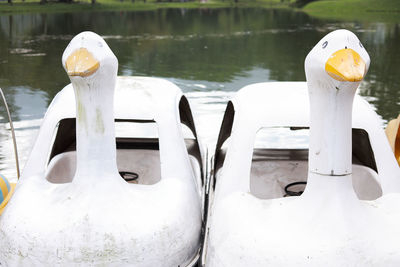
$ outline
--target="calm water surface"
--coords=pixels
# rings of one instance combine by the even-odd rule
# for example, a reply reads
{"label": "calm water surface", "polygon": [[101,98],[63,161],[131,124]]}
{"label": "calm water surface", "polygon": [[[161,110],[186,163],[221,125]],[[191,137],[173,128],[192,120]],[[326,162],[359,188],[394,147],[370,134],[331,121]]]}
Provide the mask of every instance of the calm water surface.
{"label": "calm water surface", "polygon": [[[163,77],[177,84],[188,96],[193,107],[201,138],[212,147],[219,129],[219,125],[226,102],[237,90],[247,84],[268,81],[305,81],[303,63],[308,51],[327,33],[335,29],[346,28],[356,33],[371,56],[371,66],[365,81],[361,85],[360,94],[376,107],[378,113],[386,120],[396,117],[400,110],[400,24],[372,23],[352,21],[344,22],[317,20],[302,13],[285,10],[243,9],[195,10],[169,9],[148,12],[107,12],[64,14],[37,14],[0,16],[0,86],[6,94],[16,126],[19,150],[22,166],[26,160],[46,109],[52,99],[69,81],[61,65],[61,56],[70,39],[81,31],[90,30],[103,36],[119,60],[119,75],[137,75]],[[14,164],[9,130],[2,104],[0,110],[0,172],[15,180]]]}

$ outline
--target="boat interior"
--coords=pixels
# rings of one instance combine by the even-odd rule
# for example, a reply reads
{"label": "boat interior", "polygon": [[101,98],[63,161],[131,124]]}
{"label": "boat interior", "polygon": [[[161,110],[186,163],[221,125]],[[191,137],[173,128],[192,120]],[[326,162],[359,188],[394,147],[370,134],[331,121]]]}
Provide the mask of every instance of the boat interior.
{"label": "boat interior", "polygon": [[[283,147],[266,146],[262,134],[257,134],[253,151],[250,178],[250,192],[255,196],[262,199],[271,199],[292,196],[299,196],[303,192],[306,185],[308,172],[308,143],[303,147],[294,146],[290,148],[290,135],[295,135],[298,131],[308,132],[308,127],[280,127],[279,131],[268,131],[276,136],[275,140],[279,139],[279,143],[287,144]],[[364,200],[372,200],[376,199],[382,195],[382,191],[378,178],[378,173],[374,155],[369,139],[368,133],[362,129],[352,129],[352,159],[353,165],[352,176],[354,189],[359,199]],[[214,178],[211,182],[214,185],[221,173],[227,149],[227,145],[232,129],[234,118],[234,109],[233,104],[229,101],[221,127],[213,162]],[[285,136],[281,134],[282,130],[286,130]]]}
{"label": "boat interior", "polygon": [[[157,123],[153,120],[129,119],[119,119],[115,119],[116,137],[117,159],[117,166],[121,177],[130,183],[149,185],[155,184],[161,180],[159,143],[157,128]],[[49,182],[56,183],[67,183],[72,181],[76,170],[76,118],[65,118],[60,121],[54,135],[54,142],[49,157],[46,173],[46,178]],[[186,97],[182,96],[179,105],[180,118],[185,141],[189,156],[197,181],[201,181],[200,185],[204,185],[204,165],[191,110]]]}

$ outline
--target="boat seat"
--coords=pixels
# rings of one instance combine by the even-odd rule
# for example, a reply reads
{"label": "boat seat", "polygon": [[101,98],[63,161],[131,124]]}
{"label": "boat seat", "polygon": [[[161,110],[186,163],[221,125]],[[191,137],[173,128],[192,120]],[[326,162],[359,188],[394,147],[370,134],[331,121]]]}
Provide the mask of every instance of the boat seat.
{"label": "boat seat", "polygon": [[[139,174],[139,178],[132,182],[142,184],[156,184],[160,179],[159,141],[157,137],[138,137],[130,133],[122,133],[122,137],[117,135],[116,139],[117,157],[117,166],[120,172],[131,172]],[[63,153],[76,151],[76,123],[75,118],[68,118],[60,120],[54,142],[52,147],[46,172],[46,177],[48,181],[55,183],[63,183],[70,182],[74,175],[75,171],[75,159],[72,160],[74,154],[69,155]],[[203,185],[205,174],[203,170],[203,165],[199,144],[197,140],[192,118],[186,98],[182,97],[180,104],[180,115],[182,119],[182,128],[184,132],[185,129],[192,134],[185,137],[185,143],[194,172],[196,176],[196,180],[199,185]],[[131,120],[115,119],[116,123],[138,123],[139,125],[154,124],[154,120]],[[149,171],[144,169],[149,167]]]}
{"label": "boat seat", "polygon": [[[117,165],[119,172],[137,173],[138,178],[130,182],[139,184],[148,185],[156,184],[161,178],[159,150],[141,149],[117,149]],[[48,165],[45,178],[50,182],[55,183],[66,183],[71,182],[74,176],[76,168],[76,151],[67,151],[59,154],[53,157]],[[196,180],[200,180],[201,174],[200,164],[195,156],[189,155],[190,161],[196,177]]]}
{"label": "boat seat", "polygon": [[[290,184],[297,182],[306,182],[308,173],[308,149],[254,149],[251,168],[250,183],[250,192],[255,196],[262,199],[267,199],[280,198],[286,196],[285,187]],[[364,200],[372,200],[376,199],[382,195],[382,190],[378,181],[378,175],[376,171],[369,167],[361,165],[357,158],[353,157],[353,169],[352,176],[354,189],[359,199]],[[222,164],[216,164],[216,180],[220,176]],[[303,191],[305,186],[300,184],[299,186],[293,187],[293,191]],[[226,151],[225,149],[221,149],[217,160],[223,158]]]}

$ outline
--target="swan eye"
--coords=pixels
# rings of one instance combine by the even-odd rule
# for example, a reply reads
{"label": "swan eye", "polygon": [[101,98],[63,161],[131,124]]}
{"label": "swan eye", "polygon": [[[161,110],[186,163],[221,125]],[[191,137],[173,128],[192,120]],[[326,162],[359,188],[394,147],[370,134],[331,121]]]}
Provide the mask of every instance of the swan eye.
{"label": "swan eye", "polygon": [[325,49],[327,47],[328,43],[328,41],[326,41],[322,44],[322,48]]}
{"label": "swan eye", "polygon": [[98,46],[100,47],[104,47],[103,46],[102,42],[98,42]]}
{"label": "swan eye", "polygon": [[363,48],[364,48],[361,42],[359,42],[360,47]]}

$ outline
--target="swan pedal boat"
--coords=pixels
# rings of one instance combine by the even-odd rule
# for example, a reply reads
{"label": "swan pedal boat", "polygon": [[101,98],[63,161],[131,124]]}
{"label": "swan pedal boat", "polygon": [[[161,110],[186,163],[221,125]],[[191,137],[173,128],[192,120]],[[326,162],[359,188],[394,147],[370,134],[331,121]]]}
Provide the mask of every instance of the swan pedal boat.
{"label": "swan pedal boat", "polygon": [[[347,30],[338,30],[327,35],[315,46],[306,59],[307,82],[273,82],[253,84],[240,89],[226,108],[212,163],[205,241],[203,245],[202,264],[208,267],[220,266],[400,266],[400,251],[398,247],[400,215],[400,170],[384,132],[382,121],[368,102],[358,95],[352,101],[360,80],[349,81],[327,74],[323,68],[338,55],[351,60],[357,59],[353,66],[364,60],[366,69],[361,69],[359,76],[365,75],[369,65],[369,57],[356,36]],[[300,130],[309,131],[309,148],[296,148],[292,138]],[[276,140],[283,146],[279,148],[270,148]],[[263,130],[269,130],[263,136]]]}
{"label": "swan pedal boat", "polygon": [[[163,79],[135,76],[118,76],[115,94],[115,112],[117,159],[118,170],[122,176],[136,173],[139,176],[129,183],[152,185],[158,183],[161,179],[160,156],[160,148],[155,117],[155,113],[164,108],[162,103],[152,103],[148,92],[159,85],[167,93],[163,96],[175,101],[172,112],[175,112],[177,123],[180,122],[185,136],[185,143],[191,164],[201,195],[204,182],[204,163],[203,156],[205,149],[197,138],[197,134],[189,102],[176,85]],[[76,116],[74,107],[75,99],[72,85],[70,84],[58,93],[50,105],[44,119],[36,142],[24,169],[24,176],[29,176],[45,171],[47,180],[53,183],[67,183],[72,181],[76,168]]]}
{"label": "swan pedal boat", "polygon": [[172,83],[163,79],[140,77],[117,77],[117,60],[103,39],[93,32],[83,32],[72,40],[63,55],[63,64],[72,82],[58,93],[47,110],[36,141],[13,195],[0,218],[0,266],[81,266],[96,265],[119,266],[194,266],[199,259],[202,236],[202,226],[205,173],[203,158],[204,150],[198,139],[189,103],[179,88]]}

